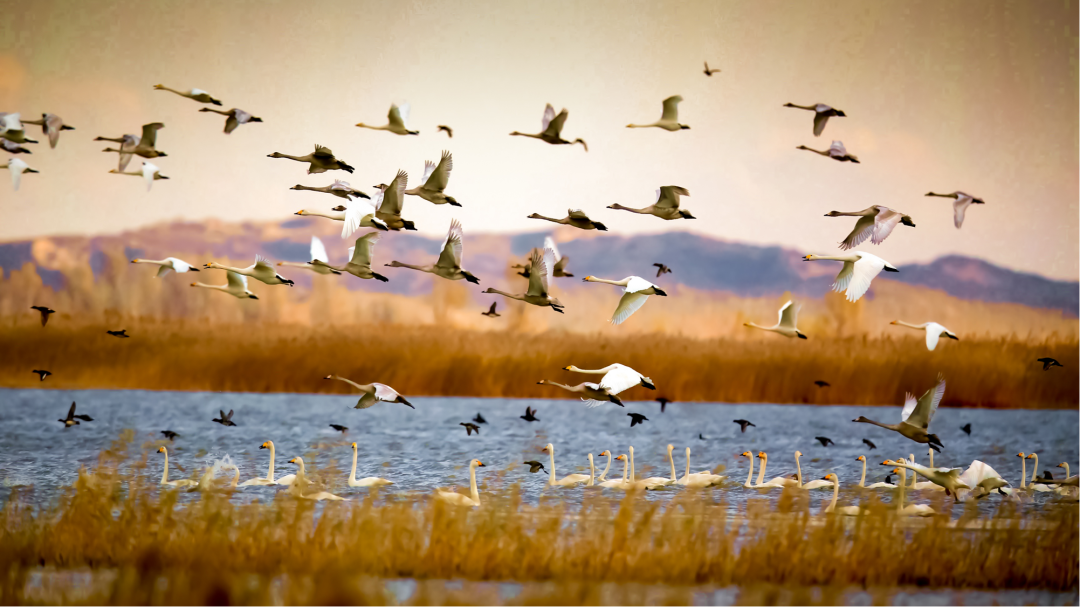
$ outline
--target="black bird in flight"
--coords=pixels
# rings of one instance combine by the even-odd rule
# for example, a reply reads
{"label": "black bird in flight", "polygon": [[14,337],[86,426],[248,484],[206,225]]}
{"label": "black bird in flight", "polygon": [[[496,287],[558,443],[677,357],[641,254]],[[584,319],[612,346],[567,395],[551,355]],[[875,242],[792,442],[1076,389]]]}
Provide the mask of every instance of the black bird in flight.
{"label": "black bird in flight", "polygon": [[711,77],[713,73],[718,73],[722,70],[718,69],[710,69],[706,61],[704,64],[705,65],[704,70],[705,75]]}
{"label": "black bird in flight", "polygon": [[41,325],[44,327],[47,323],[50,315],[55,313],[55,311],[45,306],[33,306],[30,308],[37,311],[40,313]]}
{"label": "black bird in flight", "polygon": [[497,303],[493,302],[490,308],[487,312],[482,312],[482,316],[483,315],[490,317],[500,317],[501,315],[496,312],[496,307]]}
{"label": "black bird in flight", "polygon": [[699,440],[708,440],[702,435],[704,434],[699,433]]}
{"label": "black bird in flight", "polygon": [[673,401],[663,397],[659,397],[654,400],[660,404],[661,408],[661,413],[664,413],[666,409],[666,405]]}
{"label": "black bird in flight", "polygon": [[71,406],[65,419],[61,419],[57,420],[65,424],[65,429],[74,425],[79,425],[79,420],[90,422],[94,419],[87,415],[75,415],[76,403],[72,402]]}
{"label": "black bird in flight", "polygon": [[118,331],[107,330],[107,334],[120,338],[129,338],[130,336],[126,334],[126,328]]}
{"label": "black bird in flight", "polygon": [[831,385],[829,383],[822,380],[818,380],[814,381],[815,386],[816,384],[819,388],[828,387]]}
{"label": "black bird in flight", "polygon": [[345,426],[336,424],[329,424],[329,427],[333,428],[333,429],[342,433],[346,433],[347,432],[349,428]]}
{"label": "black bird in flight", "polygon": [[970,435],[971,433],[971,425],[972,424],[968,423],[966,424],[960,428],[965,434]]}
{"label": "black bird in flight", "polygon": [[668,273],[672,273],[672,270],[667,266],[661,263],[654,263],[653,266],[658,268],[656,276],[658,278],[662,275]]}
{"label": "black bird in flight", "polygon": [[213,422],[219,423],[225,426],[236,426],[236,424],[230,420],[235,412],[231,409],[228,414],[225,414],[223,410],[219,410],[220,417],[210,420]]}
{"label": "black bird in flight", "polygon": [[627,415],[631,417],[631,423],[630,427],[634,427],[636,425],[641,424],[645,421],[648,421],[648,418],[643,415],[635,413],[628,413]]}
{"label": "black bird in flight", "polygon": [[474,418],[471,421],[478,424],[485,424],[487,423],[485,418],[478,412]]}
{"label": "black bird in flight", "polygon": [[1059,367],[1063,367],[1063,365],[1055,359],[1047,357],[1037,359],[1037,362],[1043,363],[1043,370],[1045,371],[1055,366]]}
{"label": "black bird in flight", "polygon": [[747,426],[756,427],[756,425],[747,420],[737,419],[732,422],[740,425],[741,431],[743,433],[745,433]]}
{"label": "black bird in flight", "polygon": [[175,432],[170,430],[160,431],[165,437],[171,441],[174,441],[179,435]]}
{"label": "black bird in flight", "polygon": [[537,461],[525,461],[524,464],[530,466],[530,473],[535,473],[543,469],[546,473],[546,470],[543,465],[543,464]]}
{"label": "black bird in flight", "polygon": [[43,381],[48,376],[52,375],[51,371],[45,370],[32,370],[32,372],[39,375],[39,381]]}
{"label": "black bird in flight", "polygon": [[814,438],[819,441],[823,447],[827,447],[831,444],[835,447],[835,443],[829,438],[820,436]]}
{"label": "black bird in flight", "polygon": [[863,443],[867,445],[868,446],[870,450],[872,450],[876,449],[876,445],[871,441],[868,439],[863,438]]}
{"label": "black bird in flight", "polygon": [[525,415],[519,417],[527,421],[527,422],[531,422],[540,421],[539,418],[535,418],[536,409],[533,409],[527,406]]}
{"label": "black bird in flight", "polygon": [[467,431],[467,436],[471,436],[474,431],[479,436],[480,427],[478,425],[471,423],[464,422],[459,424],[465,427]]}
{"label": "black bird in flight", "polygon": [[443,125],[437,125],[437,132],[443,131],[446,132],[449,138],[453,138],[453,132],[450,126]]}

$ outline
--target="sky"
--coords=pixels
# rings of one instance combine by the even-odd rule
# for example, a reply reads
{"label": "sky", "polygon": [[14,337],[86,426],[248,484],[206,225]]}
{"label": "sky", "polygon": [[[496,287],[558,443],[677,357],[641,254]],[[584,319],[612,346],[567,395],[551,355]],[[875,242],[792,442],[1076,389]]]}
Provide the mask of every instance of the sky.
{"label": "sky", "polygon": [[[42,174],[24,176],[18,193],[0,176],[0,241],[59,234],[107,234],[176,219],[280,220],[303,208],[327,209],[337,202],[326,195],[288,190],[294,184],[321,186],[341,177],[366,192],[404,168],[417,186],[426,159],[437,160],[443,148],[454,152],[454,169],[447,189],[464,207],[437,206],[409,196],[403,213],[429,235],[441,235],[456,217],[468,233],[535,231],[552,227],[526,215],[564,216],[567,208],[579,208],[620,234],[686,230],[731,240],[831,253],[854,225],[854,218],[824,218],[830,210],[855,211],[880,203],[913,216],[916,228],[898,227],[884,244],[860,246],[896,265],[957,253],[1060,279],[1080,279],[1078,135],[1077,2],[563,2],[492,1],[444,2],[124,2],[39,0],[7,7],[0,23],[0,112],[57,113],[78,130],[63,133],[57,150],[40,143],[22,158]],[[119,137],[155,120],[165,123],[157,145],[169,155],[154,161],[171,180],[156,182],[149,194],[140,178],[110,175],[116,161],[93,136]],[[645,208],[660,185],[681,185],[692,193],[682,203],[698,220],[669,222],[604,208],[613,203]],[[197,112],[202,104],[151,87],[200,88],[265,120],[223,135],[224,116]],[[539,132],[545,102],[570,111],[562,136],[587,140],[590,150],[507,135],[510,131]],[[306,155],[318,142],[357,169],[306,176],[304,164],[266,157],[271,152]],[[412,137],[357,128],[356,122],[383,125],[391,102],[410,102]],[[624,125],[658,120],[664,97],[683,95],[679,117],[691,130],[627,129]],[[970,209],[962,229],[953,227],[951,200],[922,196],[930,192],[969,191],[987,203]],[[822,102],[847,112],[814,138],[811,112],[781,107],[786,102],[807,105]],[[824,149],[839,139],[862,164],[842,163],[795,149],[799,144]],[[434,128],[442,123],[454,128],[452,140]],[[705,61],[722,72],[705,77]]]}

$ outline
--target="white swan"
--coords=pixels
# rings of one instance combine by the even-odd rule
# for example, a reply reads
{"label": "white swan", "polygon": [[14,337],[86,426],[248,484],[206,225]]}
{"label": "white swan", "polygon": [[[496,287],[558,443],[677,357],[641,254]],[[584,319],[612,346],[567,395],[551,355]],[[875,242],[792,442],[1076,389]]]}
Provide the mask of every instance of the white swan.
{"label": "white swan", "polygon": [[883,259],[865,252],[854,251],[841,255],[821,255],[809,254],[803,257],[804,261],[826,260],[843,261],[843,266],[832,286],[832,290],[836,292],[845,292],[848,302],[854,302],[860,299],[869,289],[872,279],[878,275],[882,270],[889,272],[898,272],[900,271]]}
{"label": "white swan", "polygon": [[168,257],[163,260],[133,259],[130,263],[137,264],[150,264],[159,266],[156,275],[158,277],[162,277],[166,275],[171,271],[178,273],[185,273],[189,271],[199,271],[199,269],[184,261],[174,257]]}
{"label": "white swan", "polygon": [[572,486],[587,482],[590,476],[583,474],[572,474],[568,475],[561,480],[557,480],[556,476],[554,450],[553,444],[549,443],[541,450],[549,454],[550,461],[549,480],[547,484],[550,486],[563,486],[561,487]]}
{"label": "white swan", "polygon": [[[257,477],[241,483],[240,486],[265,486],[278,484],[274,479],[274,466],[275,454],[272,442],[267,441],[260,445],[259,449],[270,449],[271,453],[268,471],[266,477]],[[295,475],[293,475],[289,483],[282,484],[291,484],[291,481],[295,479]]]}
{"label": "white swan", "polygon": [[56,148],[61,130],[75,130],[74,127],[64,124],[63,120],[60,116],[49,113],[43,113],[41,120],[30,120],[22,121],[26,124],[40,125],[44,134],[49,137],[50,148]]}
{"label": "white swan", "polygon": [[388,124],[381,126],[373,126],[362,123],[358,123],[354,126],[376,130],[381,130],[391,132],[398,135],[418,135],[419,131],[409,130],[406,125],[410,112],[410,106],[407,102],[400,104],[392,104],[388,114]]}
{"label": "white swan", "polygon": [[896,464],[899,466],[892,471],[901,475],[901,480],[898,486],[898,512],[903,515],[926,517],[936,514],[933,508],[927,505],[913,505],[904,506],[904,498],[906,479],[906,471],[907,465]]}
{"label": "white swan", "polygon": [[754,469],[754,455],[749,451],[744,451],[740,456],[748,458],[750,465],[746,482],[742,485],[748,489],[753,487],[752,480]]}
{"label": "white swan", "polygon": [[425,171],[420,181],[422,185],[416,188],[404,191],[406,195],[415,195],[436,205],[447,204],[458,207],[462,206],[452,197],[445,195],[444,191],[448,184],[449,177],[453,167],[452,154],[444,150],[438,165],[431,161],[425,161]]}
{"label": "white swan", "polygon": [[[312,236],[310,247],[310,253],[311,261],[304,263],[300,263],[284,261],[276,263],[279,266],[289,266],[309,270],[322,275],[335,274],[340,275],[340,272],[330,267],[327,250],[321,240],[316,236]],[[316,265],[316,261],[323,262]]]}
{"label": "white swan", "polygon": [[612,458],[611,454],[609,450],[605,450],[598,455],[600,456],[607,456],[607,464],[604,470],[596,480],[601,483],[607,480],[606,476],[609,471],[611,466]]}
{"label": "white swan", "polygon": [[868,423],[894,431],[918,443],[927,444],[933,447],[943,448],[942,444],[936,435],[928,433],[928,427],[943,397],[946,386],[943,376],[939,374],[937,384],[917,399],[910,393],[905,393],[905,401],[901,414],[901,422],[896,424],[886,424],[869,419],[863,416],[856,418],[854,422]]}
{"label": "white swan", "polygon": [[428,273],[449,280],[465,280],[474,284],[479,284],[479,279],[467,270],[462,267],[463,241],[463,229],[461,223],[456,219],[452,219],[438,259],[434,264],[420,265],[407,264],[394,260],[385,266],[396,268],[401,267]]}
{"label": "white swan", "polygon": [[763,482],[764,477],[767,465],[768,457],[765,452],[759,451],[757,456],[762,462],[754,488],[762,488],[766,489],[781,488],[789,486],[797,486],[800,484],[798,480],[787,477],[775,477],[767,482]]}
{"label": "white swan", "polygon": [[728,477],[714,474],[710,471],[705,471],[693,474],[690,473],[690,458],[691,450],[688,446],[685,450],[686,460],[686,466],[684,476],[674,483],[686,487],[700,488],[719,485]]}
{"label": "white swan", "polygon": [[[650,378],[646,377],[629,367],[618,363],[614,363],[603,368],[592,370],[580,369],[572,365],[563,368],[568,371],[586,374],[604,374],[598,385],[601,389],[606,388],[610,394],[616,395],[634,386],[642,386],[652,390],[656,389],[654,384]],[[582,398],[588,407],[595,407],[610,401],[606,400],[602,401]]]}
{"label": "white swan", "polygon": [[630,486],[627,475],[628,473],[628,460],[626,455],[621,454],[614,459],[623,461],[624,465],[623,475],[621,480],[607,480],[599,483],[599,486],[609,488],[613,488],[625,490],[629,488]]}
{"label": "white swan", "polygon": [[809,490],[810,489],[828,488],[832,485],[831,481],[823,479],[818,479],[805,483],[801,482],[803,478],[801,468],[800,457],[803,455],[800,450],[795,452],[795,457],[797,468],[797,479],[799,483],[798,488]]}
{"label": "white swan", "polygon": [[147,186],[147,191],[150,191],[155,180],[166,180],[170,178],[160,173],[160,168],[149,162],[143,161],[140,171],[125,171],[114,169],[109,171],[110,174],[116,174],[134,176],[143,176]]}
{"label": "white swan", "polygon": [[343,222],[342,235],[343,239],[350,236],[361,227],[367,227],[385,231],[389,229],[386,223],[376,217],[375,205],[362,198],[352,198],[346,203],[336,208],[343,209],[326,212],[309,209],[303,209],[293,214],[301,216],[315,216]]}
{"label": "white swan", "polygon": [[22,173],[39,173],[39,171],[28,166],[26,162],[16,157],[11,157],[4,167],[10,171],[14,190],[17,192],[20,186]]}
{"label": "white swan", "polygon": [[644,305],[650,295],[667,296],[667,293],[655,285],[637,276],[631,276],[618,281],[597,278],[593,276],[586,276],[582,281],[607,284],[624,287],[624,291],[619,303],[610,320],[611,324],[619,325]]}
{"label": "white swan", "polygon": [[331,501],[348,501],[347,499],[324,491],[305,495],[303,492],[307,486],[312,482],[306,478],[304,462],[302,458],[298,456],[289,460],[289,462],[297,465],[299,469],[296,475],[296,481],[290,485],[289,493],[303,499],[318,501],[330,500]]}
{"label": "white swan", "polygon": [[881,244],[891,233],[898,224],[916,227],[911,217],[882,205],[876,205],[860,211],[848,212],[831,211],[824,216],[829,217],[854,216],[859,217],[854,228],[840,244],[839,248],[843,250],[852,249],[869,238],[874,245]]}
{"label": "white swan", "polygon": [[[921,490],[944,491],[944,488],[939,485],[928,481],[916,482],[917,474],[913,474],[912,482],[910,486],[911,490]],[[928,449],[929,457],[929,468],[935,468],[934,461],[934,448]],[[909,454],[909,460],[911,463],[915,463],[914,454]],[[964,479],[963,474],[960,479]],[[975,485],[969,485],[973,487]]]}
{"label": "white swan", "polygon": [[688,211],[679,207],[681,196],[690,196],[688,190],[680,186],[669,185],[657,189],[654,204],[643,208],[635,208],[627,207],[617,203],[608,206],[609,209],[622,210],[638,214],[649,214],[665,220],[686,219],[697,219]]}
{"label": "white swan", "polygon": [[1009,489],[1008,484],[992,467],[979,460],[974,460],[960,477],[962,482],[972,488],[972,497],[978,499],[987,495],[996,489],[1001,489],[1003,494],[1008,495],[1012,492],[1003,489]]}
{"label": "white swan", "polygon": [[213,98],[211,94],[201,89],[193,88],[186,91],[175,90],[160,84],[153,85],[154,90],[165,90],[201,103],[209,103],[214,105],[221,106],[221,101]]}
{"label": "white swan", "polygon": [[358,401],[354,408],[359,409],[365,409],[375,405],[377,402],[386,402],[399,403],[415,409],[412,404],[392,388],[384,384],[378,383],[374,383],[363,385],[352,381],[346,378],[335,375],[328,375],[323,379],[334,379],[342,381],[358,389],[365,394]]}
{"label": "white swan", "polygon": [[972,204],[986,204],[983,200],[972,196],[963,192],[958,191],[948,194],[940,194],[932,192],[927,193],[925,196],[930,197],[939,197],[954,198],[954,224],[957,229],[960,229],[964,221],[967,208]]}
{"label": "white swan", "polygon": [[672,132],[689,129],[691,128],[687,125],[678,123],[678,104],[684,99],[679,95],[675,95],[665,99],[663,103],[662,118],[655,123],[642,125],[634,124],[628,124],[626,128],[638,128],[657,127]]}
{"label": "white swan", "polygon": [[859,488],[874,489],[891,489],[896,487],[895,484],[884,482],[877,482],[868,486],[864,486],[866,473],[866,460],[865,456],[859,456],[856,461],[862,461],[862,472],[859,484]]}
{"label": "white swan", "polygon": [[595,470],[593,454],[588,452],[587,457],[589,461],[590,471],[589,479],[586,484],[586,486],[595,486]]}
{"label": "white swan", "polygon": [[196,481],[189,479],[185,479],[170,481],[168,479],[169,464],[168,463],[168,453],[165,445],[158,448],[158,452],[164,454],[164,468],[162,478],[159,484],[174,487],[188,486],[197,485]]}
{"label": "white swan", "polygon": [[211,285],[198,282],[191,283],[191,287],[199,287],[219,290],[241,299],[259,299],[248,288],[247,277],[231,271],[227,271],[227,285]]}
{"label": "white swan", "polygon": [[[857,506],[848,506],[837,508],[836,506],[838,498],[839,486],[839,481],[837,475],[833,473],[829,473],[822,479],[833,486],[833,495],[829,504],[824,511],[826,514],[835,513],[847,516],[855,516],[868,514],[870,510],[861,509]],[[865,470],[865,462],[864,464],[864,472]]]}
{"label": "white swan", "polygon": [[820,102],[810,106],[802,106],[791,103],[787,103],[782,107],[787,107],[808,110],[815,112],[813,123],[813,132],[815,136],[820,136],[827,123],[829,118],[834,116],[839,117],[846,117],[844,111],[833,108]]}
{"label": "white swan", "polygon": [[357,480],[355,476],[356,472],[358,450],[357,443],[353,442],[351,446],[353,454],[352,457],[352,466],[348,482],[348,486],[353,487],[377,487],[381,486],[392,485],[394,482],[378,477],[367,477]]}
{"label": "white swan", "polygon": [[[908,464],[904,459],[897,462],[886,460],[882,465],[892,465],[900,468],[914,471],[931,481],[942,486],[946,491],[946,495],[952,495],[955,501],[959,501],[956,490],[963,489],[970,489],[972,488],[960,480],[961,468],[928,468],[913,464]],[[900,486],[906,482],[906,472],[903,472]]]}
{"label": "white swan", "polygon": [[797,316],[800,306],[794,306],[790,300],[783,305],[779,311],[778,323],[774,326],[770,327],[761,326],[751,322],[744,323],[744,326],[761,329],[767,331],[771,331],[790,338],[797,337],[801,339],[807,339],[807,336],[801,333],[797,327]]}
{"label": "white swan", "polygon": [[255,261],[252,265],[245,268],[238,268],[222,265],[216,262],[211,262],[204,265],[204,268],[211,269],[222,269],[253,278],[269,285],[279,285],[286,284],[293,287],[294,282],[278,275],[270,261],[260,255],[256,255]]}
{"label": "white swan", "polygon": [[441,490],[437,491],[435,497],[450,504],[462,506],[480,506],[481,502],[476,482],[476,467],[484,467],[483,463],[476,459],[472,459],[469,464],[470,474],[470,496],[466,496],[455,492],[443,491]]}
{"label": "white swan", "polygon": [[[675,478],[670,479],[663,477],[650,477],[640,480],[636,479],[636,469],[634,459],[634,448],[630,445],[629,450],[630,477],[629,481],[631,488],[635,490],[658,489],[671,485],[675,482]],[[673,446],[669,445],[668,452],[669,460],[673,461],[671,457]],[[672,462],[672,476],[674,477],[674,467]]]}
{"label": "white swan", "polygon": [[373,279],[383,282],[389,282],[387,277],[375,272],[371,268],[374,250],[383,235],[378,232],[369,232],[357,238],[353,246],[349,248],[347,254],[349,259],[344,266],[333,266],[321,260],[312,260],[311,265],[325,267],[337,273],[348,273],[361,279]]}
{"label": "white swan", "polygon": [[1054,489],[1045,484],[1035,482],[1038,474],[1038,455],[1035,453],[1029,453],[1025,459],[1034,459],[1033,470],[1028,486],[1029,490],[1039,492],[1053,492]]}
{"label": "white swan", "polygon": [[38,141],[26,137],[25,128],[22,123],[21,118],[21,113],[15,112],[13,113],[0,113],[0,138],[16,143],[38,143]]}
{"label": "white swan", "polygon": [[895,320],[889,324],[902,326],[918,330],[925,330],[926,334],[926,345],[928,350],[933,351],[937,345],[940,337],[943,333],[947,337],[954,340],[960,340],[957,336],[945,327],[935,322],[928,322],[918,325],[912,324],[899,320]]}
{"label": "white swan", "polygon": [[556,115],[553,107],[549,102],[545,107],[545,111],[542,119],[542,128],[540,133],[536,134],[522,133],[514,130],[510,135],[513,136],[524,136],[538,139],[550,144],[557,145],[563,144],[570,145],[578,143],[582,144],[586,152],[589,151],[586,142],[582,139],[578,138],[573,141],[566,140],[561,137],[561,133],[568,116],[568,112],[564,107],[558,115]]}
{"label": "white swan", "polygon": [[796,146],[796,149],[808,151],[842,162],[850,162],[858,164],[861,163],[856,156],[848,153],[843,143],[838,140],[833,140],[828,150],[819,150],[802,145]]}

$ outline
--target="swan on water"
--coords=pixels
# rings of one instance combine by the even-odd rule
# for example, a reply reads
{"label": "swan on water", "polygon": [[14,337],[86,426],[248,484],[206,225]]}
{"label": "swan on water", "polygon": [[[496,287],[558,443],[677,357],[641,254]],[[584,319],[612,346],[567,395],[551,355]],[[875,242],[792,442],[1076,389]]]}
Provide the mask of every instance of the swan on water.
{"label": "swan on water", "polygon": [[599,483],[599,486],[609,488],[627,490],[630,486],[628,479],[628,459],[625,454],[621,454],[615,458],[615,460],[622,461],[624,465],[622,479],[616,480],[607,480]]}
{"label": "swan on water", "polygon": [[839,486],[839,481],[837,475],[833,473],[828,473],[822,480],[832,486],[833,492],[832,499],[824,511],[826,514],[835,513],[847,516],[855,516],[868,514],[870,510],[861,509],[857,506],[848,506],[837,508],[836,506],[838,498]]}
{"label": "swan on water", "polygon": [[690,471],[690,460],[691,448],[685,447],[686,463],[685,474],[674,484],[690,487],[699,488],[720,485],[727,477],[723,475],[717,475],[707,471],[691,474]]}
{"label": "swan on water", "polygon": [[324,491],[311,494],[303,494],[304,490],[312,482],[306,478],[305,466],[302,457],[297,456],[289,460],[289,462],[297,465],[299,469],[296,475],[296,479],[290,486],[289,492],[299,498],[316,501],[322,501],[326,500],[335,501],[348,501],[347,499]]}
{"label": "swan on water", "polygon": [[607,480],[606,477],[610,469],[612,461],[612,457],[609,450],[603,450],[598,456],[607,456],[607,464],[604,470],[597,479],[598,482],[601,483]]}
{"label": "swan on water", "polygon": [[831,487],[831,482],[824,479],[818,479],[812,480],[806,483],[802,482],[803,477],[801,469],[801,464],[800,459],[802,455],[801,451],[796,451],[795,456],[797,471],[798,488],[809,490],[810,489],[828,488]]}
{"label": "swan on water", "polygon": [[547,484],[550,486],[563,486],[561,487],[572,486],[589,481],[589,475],[581,474],[570,474],[561,479],[557,480],[556,475],[554,449],[553,444],[549,443],[541,450],[549,454],[550,462],[549,479]]}
{"label": "swan on water", "polygon": [[960,479],[961,468],[928,468],[914,464],[910,464],[902,459],[898,461],[887,460],[882,464],[899,467],[901,471],[901,481],[900,485],[903,491],[906,482],[906,470],[911,470],[925,477],[930,481],[942,486],[945,490],[947,495],[953,495],[954,501],[959,502],[959,498],[957,494],[957,489],[972,489]]}
{"label": "swan on water", "polygon": [[472,459],[469,464],[470,476],[470,496],[466,496],[459,493],[439,490],[436,493],[435,497],[450,504],[462,506],[480,506],[481,502],[476,482],[476,467],[484,467],[484,464],[477,459]]}
{"label": "swan on water", "polygon": [[800,485],[800,483],[796,478],[784,477],[775,477],[767,482],[763,482],[768,460],[767,454],[760,450],[756,456],[761,460],[761,465],[756,483],[754,484],[754,488],[762,488],[766,489],[781,488]]}
{"label": "swan on water", "polygon": [[[632,489],[637,490],[651,490],[663,488],[673,484],[676,480],[675,478],[655,477],[650,477],[640,480],[636,478],[636,469],[634,459],[634,449],[632,445],[629,448],[629,458],[630,476],[629,483]],[[669,459],[672,463],[672,477],[674,477],[674,469],[672,455],[673,446],[669,444],[667,452]]]}
{"label": "swan on water", "polygon": [[[898,488],[898,505],[897,510],[900,514],[904,515],[925,517],[934,515],[936,513],[933,508],[927,505],[917,505],[913,504],[905,507],[904,502],[904,497],[906,481],[906,469],[910,469],[915,470],[915,468],[909,468],[908,465],[898,463],[892,472],[899,474],[901,478]],[[957,472],[960,470],[956,469],[951,472]]]}
{"label": "swan on water", "polygon": [[168,460],[168,452],[165,446],[160,446],[158,452],[164,454],[164,466],[162,478],[159,484],[176,487],[197,485],[196,481],[189,479],[184,479],[169,481],[168,478],[169,465]]}
{"label": "swan on water", "polygon": [[366,477],[359,480],[355,478],[357,465],[358,447],[356,442],[351,443],[352,453],[352,465],[350,475],[348,481],[348,486],[353,487],[379,487],[393,484],[393,482],[379,477]]}

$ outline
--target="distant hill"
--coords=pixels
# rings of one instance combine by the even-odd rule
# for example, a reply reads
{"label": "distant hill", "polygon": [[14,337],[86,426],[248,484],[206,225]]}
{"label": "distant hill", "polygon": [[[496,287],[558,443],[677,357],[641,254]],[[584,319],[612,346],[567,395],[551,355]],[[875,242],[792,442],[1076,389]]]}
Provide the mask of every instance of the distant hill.
{"label": "distant hill", "polygon": [[[799,252],[789,249],[720,240],[683,231],[630,237],[559,230],[557,237],[561,254],[571,257],[567,268],[576,278],[559,280],[563,289],[581,286],[576,279],[589,274],[618,279],[629,275],[655,276],[655,261],[671,266],[673,273],[665,276],[662,282],[753,297],[778,295],[788,291],[801,296],[820,297],[828,290],[837,269],[835,264],[804,263]],[[307,261],[310,238],[313,233],[324,240],[333,263],[343,263],[347,247],[353,243],[340,239],[340,223],[314,218],[299,218],[273,223],[180,222],[161,224],[115,235],[91,237],[66,236],[0,243],[0,269],[7,273],[32,262],[47,286],[62,288],[65,271],[79,263],[99,272],[107,251],[122,251],[125,258],[177,256],[197,265],[213,259],[252,260],[257,253],[278,261]],[[978,259],[953,255],[925,264],[904,265],[887,279],[938,289],[960,299],[1015,303],[1063,311],[1075,318],[1080,308],[1080,283],[1052,280],[1041,276],[1009,270]],[[522,261],[532,247],[541,245],[546,231],[517,235],[466,234],[465,265],[488,286],[504,287],[513,275],[507,269],[510,263]],[[408,233],[390,233],[379,242],[375,254],[378,265],[394,260],[412,263],[428,263],[436,258],[441,241]],[[431,281],[422,273],[405,270],[389,270],[390,283],[357,280],[348,282],[350,288],[414,295],[430,291]],[[281,272],[303,284],[311,279],[301,271]]]}

